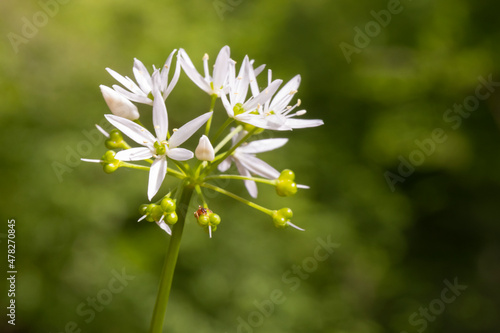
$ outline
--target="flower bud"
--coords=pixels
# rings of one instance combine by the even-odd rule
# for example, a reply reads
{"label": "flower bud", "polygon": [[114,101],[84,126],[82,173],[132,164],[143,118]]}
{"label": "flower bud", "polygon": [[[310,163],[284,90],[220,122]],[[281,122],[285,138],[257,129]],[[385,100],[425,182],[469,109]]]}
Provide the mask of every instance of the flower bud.
{"label": "flower bud", "polygon": [[166,197],[168,198],[164,198],[161,202],[161,207],[166,213],[170,213],[175,212],[176,206],[176,204],[174,200],[170,198]]}
{"label": "flower bud", "polygon": [[137,107],[131,102],[119,93],[112,89],[104,85],[100,85],[100,88],[103,95],[104,99],[110,110],[113,114],[133,121],[140,117]]}
{"label": "flower bud", "polygon": [[175,224],[178,220],[178,217],[176,213],[174,212],[170,212],[172,213],[167,213],[166,218],[165,218],[167,223],[171,225]]}
{"label": "flower bud", "polygon": [[210,141],[206,135],[203,135],[200,139],[197,147],[195,151],[195,155],[198,160],[205,161],[213,161],[215,157],[215,153],[212,145]]}
{"label": "flower bud", "polygon": [[272,216],[274,224],[277,228],[284,228],[290,224],[290,220],[293,216],[293,211],[289,208],[283,208],[275,212],[274,210],[274,212]]}
{"label": "flower bud", "polygon": [[297,190],[297,184],[291,180],[289,179],[281,179],[281,178],[277,180],[276,187],[276,191],[279,196],[282,196],[287,197],[296,194]]}

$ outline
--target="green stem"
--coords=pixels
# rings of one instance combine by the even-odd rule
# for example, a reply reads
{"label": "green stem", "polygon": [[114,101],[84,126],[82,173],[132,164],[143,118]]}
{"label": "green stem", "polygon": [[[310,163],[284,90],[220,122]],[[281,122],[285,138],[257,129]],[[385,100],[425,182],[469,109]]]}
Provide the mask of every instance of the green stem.
{"label": "green stem", "polygon": [[228,142],[244,128],[240,125],[237,127],[226,136],[214,149],[215,154],[216,153]]}
{"label": "green stem", "polygon": [[186,185],[181,190],[180,199],[177,205],[177,212],[179,219],[177,223],[173,227],[172,234],[165,259],[159,289],[151,323],[150,333],[161,333],[163,329],[163,324],[172,283],[173,278],[181,241],[186,215],[193,191],[193,186]]}
{"label": "green stem", "polygon": [[245,204],[262,212],[268,215],[272,216],[274,212],[274,211],[268,209],[250,201],[230,192],[211,184],[207,183],[201,183],[200,186],[211,189],[225,195],[230,197]]}
{"label": "green stem", "polygon": [[233,175],[221,174],[219,175],[209,176],[204,179],[206,181],[213,179],[226,179],[247,180],[251,180],[253,181],[275,186],[276,184],[276,180],[274,179],[269,179],[254,177],[250,177],[238,175]]}
{"label": "green stem", "polygon": [[[207,122],[205,131],[205,135],[208,137],[210,129],[213,116],[213,113]],[[217,95],[212,95],[211,98],[211,104],[209,112],[213,112],[216,100],[217,100]]]}

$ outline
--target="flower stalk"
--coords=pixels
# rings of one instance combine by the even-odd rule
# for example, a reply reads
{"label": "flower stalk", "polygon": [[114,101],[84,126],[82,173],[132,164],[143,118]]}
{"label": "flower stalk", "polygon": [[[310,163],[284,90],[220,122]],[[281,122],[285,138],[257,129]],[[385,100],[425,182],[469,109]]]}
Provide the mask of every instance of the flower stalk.
{"label": "flower stalk", "polygon": [[187,212],[191,198],[193,193],[193,189],[192,185],[186,185],[181,189],[180,198],[177,205],[178,209],[177,213],[179,218],[177,222],[173,227],[172,234],[165,259],[161,275],[161,279],[158,293],[153,313],[150,329],[150,333],[161,333],[163,329],[163,325],[170,293],[174,274],[179,252]]}

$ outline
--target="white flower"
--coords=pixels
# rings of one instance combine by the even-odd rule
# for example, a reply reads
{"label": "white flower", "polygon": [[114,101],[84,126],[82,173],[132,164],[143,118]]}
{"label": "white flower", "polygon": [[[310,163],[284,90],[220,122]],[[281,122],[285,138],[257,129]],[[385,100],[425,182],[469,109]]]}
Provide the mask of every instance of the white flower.
{"label": "white flower", "polygon": [[229,98],[224,94],[220,97],[229,117],[242,122],[246,123],[248,119],[253,119],[251,113],[254,112],[256,113],[256,109],[271,99],[273,95],[281,84],[283,80],[276,80],[273,82],[269,82],[268,87],[261,92],[257,91],[255,95],[246,100],[249,84],[256,85],[256,77],[264,67],[262,66],[254,70],[252,66],[253,61],[249,61],[248,55],[244,57],[238,76],[235,76],[235,62],[231,61],[229,69],[227,91]]}
{"label": "white flower", "polygon": [[230,60],[230,49],[228,46],[224,46],[220,51],[217,57],[213,70],[213,76],[210,75],[208,63],[208,56],[206,53],[203,58],[205,78],[199,74],[186,52],[182,49],[179,50],[178,57],[178,61],[187,75],[197,86],[210,95],[215,95],[218,97],[225,93],[226,82],[229,69]]}
{"label": "white flower", "polygon": [[[292,114],[291,112],[300,105],[300,98],[294,106],[289,106],[289,103],[298,89],[301,79],[300,75],[297,75],[281,88],[277,94],[272,99],[267,101],[262,107],[258,109],[258,115],[254,114],[248,114],[245,122],[260,128],[283,131],[284,130],[291,130],[295,128],[304,128],[320,126],[324,124],[322,120],[318,119],[295,119],[294,117],[303,115],[307,112],[303,109]],[[251,83],[252,92],[255,97],[259,92],[259,91],[256,83]],[[271,71],[269,71],[269,77],[268,81],[271,81]]]}
{"label": "white flower", "polygon": [[[218,169],[222,172],[228,171],[232,161],[234,161],[240,174],[246,177],[251,177],[252,173],[268,179],[276,179],[280,176],[280,172],[265,162],[255,156],[256,153],[267,152],[282,147],[287,143],[288,139],[282,138],[278,138],[274,139],[266,139],[253,141],[236,148],[233,154],[225,160],[219,164]],[[244,182],[249,194],[256,199],[258,193],[255,181],[251,180],[245,180]],[[243,131],[236,136],[232,138],[233,145],[240,141],[247,133]]]}
{"label": "white flower", "polygon": [[[124,86],[127,90],[122,87],[117,85],[113,85],[113,89],[124,96],[131,101],[151,105],[153,105],[152,93],[154,84],[151,76],[142,62],[138,59],[134,59],[134,64],[133,71],[137,84],[133,80],[126,76],[124,77],[113,70],[109,68],[105,68],[114,78]],[[164,102],[178,81],[180,73],[180,64],[177,62],[175,71],[171,81],[168,81],[168,76],[172,59],[174,54],[178,50],[174,50],[168,57],[160,73],[159,87],[157,87],[161,93]],[[156,71],[156,69],[153,65],[153,70]]]}
{"label": "white flower", "polygon": [[153,121],[156,137],[143,127],[127,119],[111,115],[105,115],[106,119],[113,125],[137,143],[146,147],[133,148],[121,151],[116,154],[115,158],[122,161],[135,161],[148,159],[154,157],[155,159],[151,166],[150,170],[148,188],[148,197],[150,201],[158,191],[165,177],[167,170],[167,162],[166,157],[176,160],[181,161],[187,160],[193,157],[193,153],[185,148],[176,148],[183,143],[195,133],[210,117],[212,112],[206,113],[187,123],[173,133],[167,142],[168,121],[166,108],[159,91],[154,90]]}
{"label": "white flower", "polygon": [[118,116],[132,120],[137,120],[140,116],[137,107],[126,98],[122,95],[114,90],[104,85],[100,85],[100,88],[105,101],[112,113]]}
{"label": "white flower", "polygon": [[215,157],[215,154],[214,149],[210,141],[206,135],[203,135],[200,139],[197,147],[195,150],[195,155],[198,160],[205,161],[213,161]]}

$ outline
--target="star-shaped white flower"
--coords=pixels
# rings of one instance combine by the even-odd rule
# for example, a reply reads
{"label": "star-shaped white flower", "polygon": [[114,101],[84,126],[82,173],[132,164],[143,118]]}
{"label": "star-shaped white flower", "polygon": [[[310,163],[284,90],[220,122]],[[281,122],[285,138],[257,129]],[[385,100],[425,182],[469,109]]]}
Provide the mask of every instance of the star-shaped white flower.
{"label": "star-shaped white flower", "polygon": [[158,90],[154,90],[153,121],[156,137],[143,127],[127,119],[112,115],[105,115],[106,119],[113,125],[133,140],[144,147],[132,148],[118,152],[114,158],[123,161],[135,161],[155,158],[150,168],[148,188],[148,197],[150,201],[158,191],[166,175],[167,169],[167,161],[166,157],[180,161],[188,160],[194,156],[192,152],[186,149],[178,147],[193,135],[210,117],[212,112],[206,113],[187,123],[173,133],[167,142],[168,120],[166,106]]}
{"label": "star-shaped white flower", "polygon": [[244,57],[238,76],[235,76],[235,62],[231,60],[228,77],[227,91],[229,98],[224,94],[220,96],[229,117],[242,122],[246,123],[248,119],[253,119],[251,113],[254,112],[256,113],[256,109],[270,100],[281,84],[283,80],[276,80],[269,83],[268,87],[261,92],[258,92],[247,100],[246,98],[250,84],[256,83],[256,77],[264,67],[261,66],[254,70],[252,65],[253,61],[249,61],[248,55]]}
{"label": "star-shaped white flower", "polygon": [[[219,171],[224,172],[228,170],[232,161],[234,161],[240,174],[246,177],[250,177],[255,174],[268,179],[276,179],[280,176],[280,172],[262,160],[256,157],[255,154],[270,151],[282,147],[287,143],[288,139],[284,138],[277,138],[273,139],[266,139],[253,141],[236,148],[233,154],[218,165]],[[258,192],[255,181],[251,180],[245,180],[244,182],[249,194],[256,199]],[[232,138],[233,145],[240,141],[247,133],[243,131],[236,136]]]}
{"label": "star-shaped white flower", "polygon": [[[290,101],[298,90],[301,79],[300,75],[297,75],[293,78],[279,90],[273,98],[268,100],[264,105],[258,109],[258,114],[249,114],[245,122],[260,128],[283,131],[301,128],[316,127],[324,124],[322,120],[318,119],[296,119],[295,116],[300,116],[305,114],[306,110],[301,110],[294,113],[290,113],[300,105],[300,98],[294,106],[289,106]],[[251,83],[252,92],[254,96],[260,93],[256,83]],[[269,69],[269,76],[268,81],[271,81],[272,72]]]}
{"label": "star-shaped white flower", "polygon": [[197,86],[210,95],[215,95],[218,97],[225,93],[226,84],[230,61],[230,49],[228,46],[224,46],[220,51],[217,57],[213,70],[213,75],[210,75],[208,63],[208,56],[206,53],[203,58],[204,66],[204,77],[198,72],[186,52],[182,49],[179,50],[178,59],[184,71],[187,75]]}
{"label": "star-shaped white flower", "polygon": [[[140,60],[134,58],[134,64],[133,71],[137,84],[133,80],[126,76],[125,77],[119,74],[115,71],[109,68],[105,68],[114,78],[124,86],[127,90],[122,87],[117,85],[113,85],[113,89],[124,96],[131,101],[151,105],[153,105],[152,93],[153,89],[153,79],[144,65]],[[175,86],[179,78],[180,72],[180,64],[177,62],[174,74],[170,83],[168,76],[173,56],[177,50],[174,50],[168,57],[163,67],[160,72],[159,89],[164,101],[166,99]],[[157,70],[153,65],[153,71]]]}

